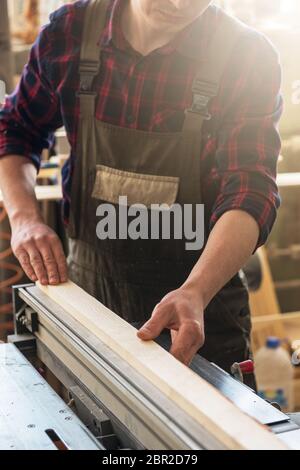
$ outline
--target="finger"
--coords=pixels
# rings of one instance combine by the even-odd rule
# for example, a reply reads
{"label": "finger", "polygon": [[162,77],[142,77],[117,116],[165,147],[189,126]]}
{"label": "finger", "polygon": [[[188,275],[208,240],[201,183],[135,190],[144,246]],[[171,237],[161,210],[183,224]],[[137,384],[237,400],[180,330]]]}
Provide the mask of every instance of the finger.
{"label": "finger", "polygon": [[173,343],[171,348],[170,353],[181,362],[186,365],[189,365],[195,355],[199,349],[203,346],[204,342],[204,333],[200,323],[195,321],[191,322],[183,323],[180,328]]}
{"label": "finger", "polygon": [[35,282],[37,281],[37,277],[33,268],[30,262],[30,259],[28,254],[25,250],[21,250],[15,253],[15,254],[22,268],[26,275],[31,281]]}
{"label": "finger", "polygon": [[155,308],[152,315],[151,319],[146,322],[143,327],[139,330],[137,334],[139,338],[145,341],[152,340],[156,338],[161,334],[164,329],[168,327],[173,311],[170,305],[164,305],[158,304]]}
{"label": "finger", "polygon": [[46,269],[49,282],[49,284],[54,285],[56,285],[60,283],[60,278],[58,270],[58,267],[55,259],[50,245],[46,243],[41,244],[37,243],[37,246],[41,255],[45,269]]}
{"label": "finger", "polygon": [[61,283],[64,283],[68,281],[68,271],[66,259],[62,246],[62,245],[58,238],[51,246],[57,265]]}
{"label": "finger", "polygon": [[49,284],[49,280],[47,274],[41,255],[38,250],[35,246],[31,246],[27,248],[27,250],[32,268],[33,268],[38,280],[39,280],[42,285],[47,285]]}

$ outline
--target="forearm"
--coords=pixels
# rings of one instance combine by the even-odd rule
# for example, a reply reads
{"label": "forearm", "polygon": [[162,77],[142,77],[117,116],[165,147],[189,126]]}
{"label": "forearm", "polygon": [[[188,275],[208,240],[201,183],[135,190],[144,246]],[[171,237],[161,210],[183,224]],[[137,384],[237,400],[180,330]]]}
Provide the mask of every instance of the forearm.
{"label": "forearm", "polygon": [[34,165],[25,157],[14,155],[10,155],[0,159],[0,186],[3,194],[4,202],[10,221],[12,225],[22,223],[22,220],[30,219],[33,221],[42,220],[42,218],[37,200],[35,194],[35,189],[37,171]]}
{"label": "forearm", "polygon": [[210,235],[204,251],[188,278],[183,287],[194,292],[200,296],[205,308],[212,299],[219,291],[239,270],[244,265],[255,249],[259,236],[259,227],[254,218],[244,211],[234,210],[225,213],[218,221],[214,227]]}

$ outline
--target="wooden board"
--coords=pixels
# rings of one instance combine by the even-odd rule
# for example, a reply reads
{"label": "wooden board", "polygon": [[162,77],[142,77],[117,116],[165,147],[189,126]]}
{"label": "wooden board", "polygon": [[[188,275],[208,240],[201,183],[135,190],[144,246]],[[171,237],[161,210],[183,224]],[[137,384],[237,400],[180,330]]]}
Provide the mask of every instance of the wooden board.
{"label": "wooden board", "polygon": [[296,187],[300,186],[300,173],[295,172],[293,173],[279,173],[277,177],[277,183],[279,187]]}
{"label": "wooden board", "polygon": [[[45,186],[36,186],[35,190],[37,199],[40,201],[45,201],[58,200],[62,199],[62,189],[60,185],[49,185]],[[1,191],[0,192],[0,202],[3,202],[3,197]]]}
{"label": "wooden board", "polygon": [[260,316],[280,314],[280,308],[275,289],[267,253],[265,247],[261,247],[257,253],[261,265],[262,275],[262,281],[260,287],[255,291],[250,291],[249,296],[250,308],[252,317]]}
{"label": "wooden board", "polygon": [[77,320],[96,335],[110,348],[119,355],[161,391],[171,399],[182,409],[196,420],[206,431],[210,435],[215,437],[224,449],[283,449],[287,448],[281,441],[266,428],[242,412],[234,405],[209,384],[153,342],[143,342],[137,338],[135,329],[73,283],[69,282],[63,285],[46,287],[36,284],[41,290]]}
{"label": "wooden board", "polygon": [[58,168],[45,168],[40,170],[37,176],[37,180],[48,179],[54,178],[58,178],[60,171],[60,169]]}

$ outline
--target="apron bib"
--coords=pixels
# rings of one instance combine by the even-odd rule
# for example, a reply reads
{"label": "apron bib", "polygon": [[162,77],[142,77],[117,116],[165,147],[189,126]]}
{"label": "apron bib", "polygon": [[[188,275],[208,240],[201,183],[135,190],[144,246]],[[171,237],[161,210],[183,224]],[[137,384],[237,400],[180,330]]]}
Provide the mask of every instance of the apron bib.
{"label": "apron bib", "polygon": [[[126,196],[128,205],[141,204],[147,207],[146,218],[151,221],[151,204],[176,204],[183,210],[184,204],[190,204],[195,212],[197,205],[202,203],[200,154],[203,124],[209,119],[208,106],[210,99],[217,95],[225,65],[243,26],[225,14],[222,26],[213,39],[209,56],[216,59],[201,66],[193,84],[193,103],[186,111],[182,131],[172,133],[148,132],[114,126],[96,119],[95,114],[97,95],[92,85],[101,70],[101,51],[96,42],[105,24],[108,0],[93,0],[87,5],[80,63],[80,112],[76,158],[72,184],[70,218],[68,230],[70,250],[68,260],[70,278],[88,292],[125,320],[138,327],[149,318],[156,304],[169,292],[180,287],[186,279],[201,255],[201,251],[187,251],[185,239],[161,239],[133,240],[125,237],[101,240],[97,236],[97,209],[100,204],[112,204],[118,221],[120,210],[124,215],[124,207],[119,206],[119,196]],[[250,349],[250,320],[247,291],[238,274],[212,301],[205,311],[206,344],[201,350],[201,355],[228,370],[233,362],[248,359]]]}

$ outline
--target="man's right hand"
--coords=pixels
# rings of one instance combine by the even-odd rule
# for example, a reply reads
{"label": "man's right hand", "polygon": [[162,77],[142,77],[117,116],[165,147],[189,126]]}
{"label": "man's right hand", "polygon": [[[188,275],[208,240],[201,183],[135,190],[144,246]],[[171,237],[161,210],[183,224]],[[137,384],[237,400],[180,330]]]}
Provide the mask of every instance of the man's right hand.
{"label": "man's right hand", "polygon": [[24,156],[20,155],[8,155],[0,158],[0,184],[3,195],[4,204],[9,218],[12,232],[11,246],[14,254],[19,261],[26,275],[34,282],[38,281],[43,285],[56,285],[68,281],[67,265],[61,242],[56,233],[44,223],[36,196],[35,190],[37,175],[37,169],[31,160]]}
{"label": "man's right hand", "polygon": [[20,263],[25,273],[29,278],[33,282],[39,281],[43,285],[57,285],[61,283],[67,282],[68,278],[67,265],[66,260],[61,242],[56,233],[42,221],[24,221],[12,225],[12,235],[11,244],[13,252]]}

